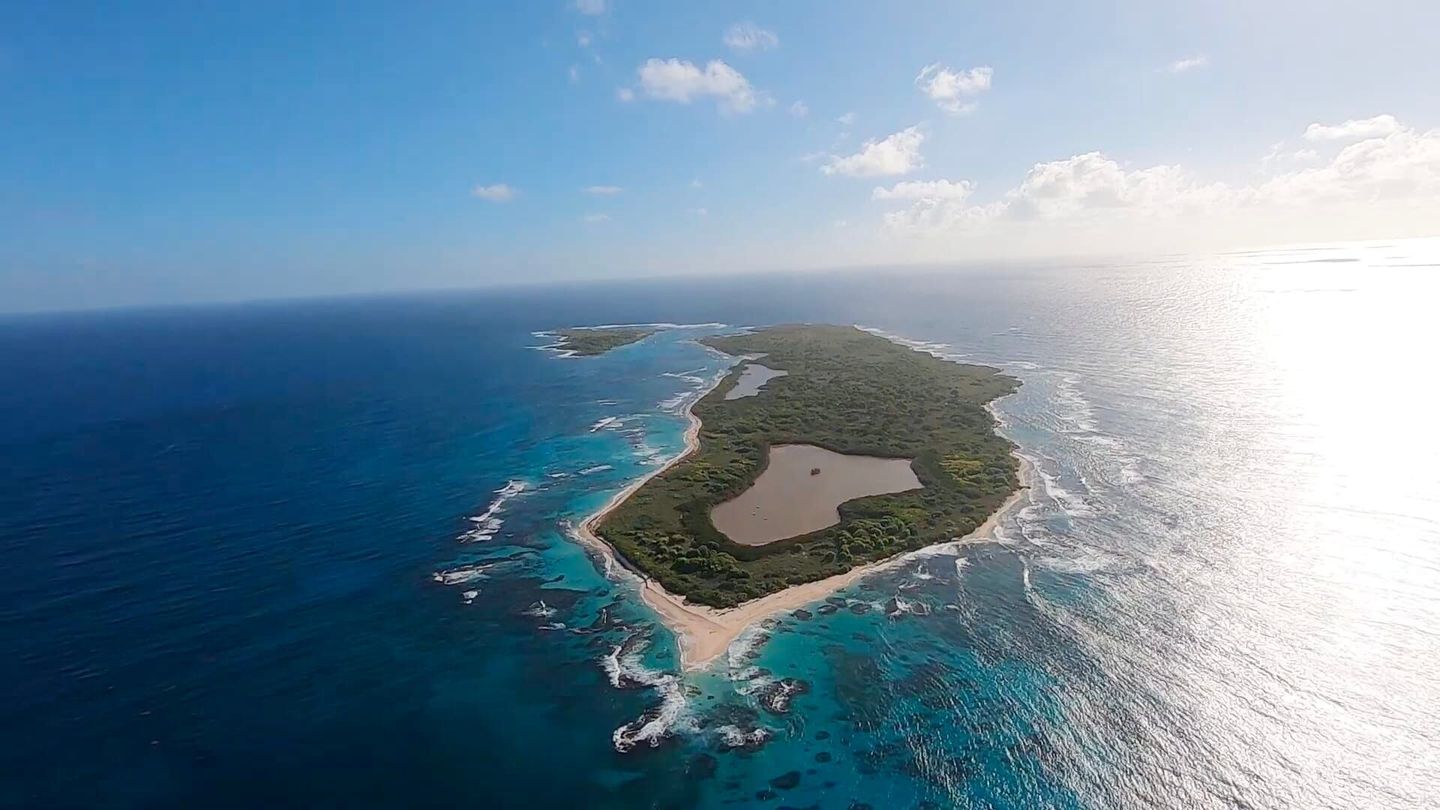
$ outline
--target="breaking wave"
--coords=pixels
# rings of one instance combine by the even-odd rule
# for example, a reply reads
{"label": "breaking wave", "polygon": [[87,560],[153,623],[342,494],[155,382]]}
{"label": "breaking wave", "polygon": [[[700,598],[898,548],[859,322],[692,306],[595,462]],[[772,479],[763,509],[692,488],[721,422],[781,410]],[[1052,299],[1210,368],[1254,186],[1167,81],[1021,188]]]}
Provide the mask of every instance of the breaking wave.
{"label": "breaking wave", "polygon": [[876,328],[856,325],[856,328],[919,352],[928,354],[939,359],[955,362],[967,357],[967,354],[951,351],[953,347],[945,343],[910,339],[905,337]]}
{"label": "breaking wave", "polygon": [[468,543],[488,540],[495,536],[503,524],[503,520],[499,516],[508,501],[524,492],[528,486],[523,480],[511,480],[503,487],[495,492],[496,496],[484,512],[467,518],[474,526],[457,536],[457,540]]}
{"label": "breaking wave", "polygon": [[613,687],[620,689],[650,688],[657,692],[661,699],[659,705],[646,710],[640,717],[615,729],[612,735],[612,742],[616,752],[627,753],[643,743],[653,748],[673,734],[686,718],[688,704],[682,682],[676,675],[657,671],[643,665],[642,657],[649,644],[649,633],[641,632],[629,636],[600,661]]}

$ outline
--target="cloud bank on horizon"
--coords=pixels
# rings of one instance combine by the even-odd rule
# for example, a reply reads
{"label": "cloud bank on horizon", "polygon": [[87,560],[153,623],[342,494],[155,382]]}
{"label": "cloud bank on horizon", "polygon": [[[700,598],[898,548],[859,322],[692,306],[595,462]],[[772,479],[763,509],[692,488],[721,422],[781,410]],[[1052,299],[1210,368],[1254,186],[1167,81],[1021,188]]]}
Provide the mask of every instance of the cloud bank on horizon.
{"label": "cloud bank on horizon", "polygon": [[[1026,256],[1228,249],[1256,244],[1440,235],[1440,95],[1440,56],[1427,33],[1440,27],[1440,6],[1418,0],[1377,0],[1364,16],[1327,4],[1269,4],[1241,13],[1207,4],[1121,0],[1116,13],[1096,14],[1082,3],[1047,10],[921,2],[896,8],[853,2],[711,9],[625,0],[554,0],[537,5],[428,8],[409,17],[383,7],[351,7],[346,26],[329,25],[321,8],[305,7],[283,23],[328,32],[302,51],[284,47],[283,26],[253,8],[231,21],[175,11],[150,19],[117,7],[90,17],[57,3],[0,34],[0,97],[14,125],[1,129],[0,297],[41,301],[83,269],[84,289],[143,296],[145,288],[211,288],[224,295],[286,293],[306,279],[343,278],[361,289],[408,283],[422,264],[435,285],[505,281],[520,267],[535,278],[661,273]],[[264,268],[241,267],[256,245],[265,245]]]}

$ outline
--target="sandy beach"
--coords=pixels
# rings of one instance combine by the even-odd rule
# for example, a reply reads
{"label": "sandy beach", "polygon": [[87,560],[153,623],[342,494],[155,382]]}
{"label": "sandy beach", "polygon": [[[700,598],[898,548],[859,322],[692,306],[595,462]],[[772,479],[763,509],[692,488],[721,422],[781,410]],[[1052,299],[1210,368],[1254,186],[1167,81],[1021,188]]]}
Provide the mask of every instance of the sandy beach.
{"label": "sandy beach", "polygon": [[[693,403],[684,411],[689,423],[685,435],[685,450],[662,466],[623,489],[577,527],[573,535],[606,559],[617,562],[640,579],[642,598],[678,636],[682,668],[688,671],[702,670],[724,654],[734,640],[748,627],[778,613],[801,608],[818,601],[868,575],[902,563],[927,549],[917,550],[855,568],[843,574],[799,585],[723,610],[688,603],[683,597],[670,592],[632,566],[596,535],[594,529],[610,512],[651,479],[684,460],[699,449],[700,419],[693,415]],[[990,537],[1001,519],[1025,499],[1032,476],[1029,460],[1017,455],[1020,466],[1020,486],[985,522],[959,541]]]}

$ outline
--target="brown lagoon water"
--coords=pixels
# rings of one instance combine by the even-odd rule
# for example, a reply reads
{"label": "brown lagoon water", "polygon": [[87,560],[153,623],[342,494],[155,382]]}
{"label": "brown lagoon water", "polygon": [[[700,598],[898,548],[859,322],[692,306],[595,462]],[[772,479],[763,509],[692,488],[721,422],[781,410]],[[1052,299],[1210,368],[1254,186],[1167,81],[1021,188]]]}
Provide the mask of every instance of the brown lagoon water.
{"label": "brown lagoon water", "polygon": [[747,545],[761,545],[823,529],[839,522],[838,505],[862,497],[906,491],[922,487],[911,467],[911,460],[842,454],[811,445],[777,445],[770,448],[768,465],[753,485],[739,496],[716,507],[710,515],[717,528],[735,542]]}

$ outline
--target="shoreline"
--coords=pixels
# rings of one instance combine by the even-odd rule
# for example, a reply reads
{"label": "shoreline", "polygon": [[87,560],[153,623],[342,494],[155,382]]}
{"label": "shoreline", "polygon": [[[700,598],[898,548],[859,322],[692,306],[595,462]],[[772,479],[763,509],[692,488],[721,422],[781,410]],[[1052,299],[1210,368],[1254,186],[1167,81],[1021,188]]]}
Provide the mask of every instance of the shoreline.
{"label": "shoreline", "polygon": [[1027,495],[1033,478],[1032,462],[1012,451],[1019,464],[1019,485],[981,525],[965,536],[862,565],[835,576],[798,585],[723,610],[686,602],[685,597],[672,593],[632,565],[593,531],[605,517],[644,485],[698,451],[701,421],[693,412],[693,406],[716,389],[731,372],[729,370],[686,406],[684,413],[688,421],[684,450],[656,469],[627,486],[574,528],[573,536],[598,553],[607,564],[616,563],[639,579],[641,598],[677,636],[682,670],[689,672],[702,671],[726,652],[732,643],[749,627],[780,612],[802,608],[826,597],[864,577],[902,563],[939,546],[966,542],[991,536],[998,525]]}

